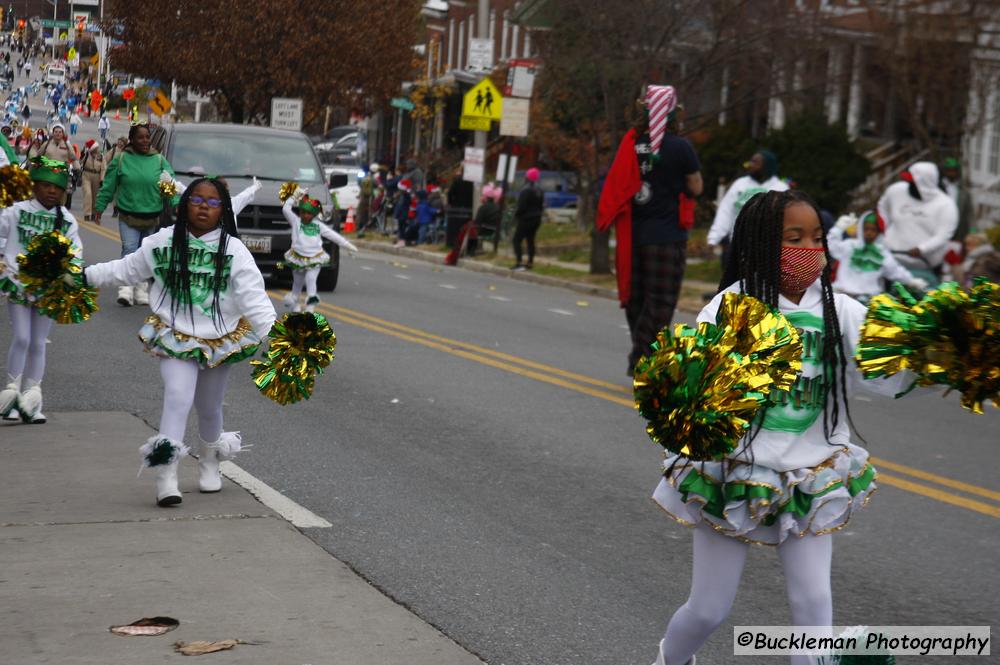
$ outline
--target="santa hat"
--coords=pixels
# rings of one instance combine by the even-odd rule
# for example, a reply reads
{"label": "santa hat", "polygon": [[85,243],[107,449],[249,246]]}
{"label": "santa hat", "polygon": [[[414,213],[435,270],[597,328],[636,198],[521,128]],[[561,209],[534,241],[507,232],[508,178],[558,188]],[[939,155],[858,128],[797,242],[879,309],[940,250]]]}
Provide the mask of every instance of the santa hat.
{"label": "santa hat", "polygon": [[677,106],[677,98],[675,89],[671,86],[648,85],[644,101],[650,118],[648,123],[652,154],[658,154],[670,115],[674,112]]}
{"label": "santa hat", "polygon": [[321,201],[306,196],[301,199],[298,205],[299,211],[315,215],[320,213],[322,209]]}
{"label": "santa hat", "polygon": [[85,142],[85,147],[88,151],[89,150],[93,149],[97,144],[96,140],[92,139],[90,139]]}
{"label": "santa hat", "polygon": [[404,191],[408,192],[412,191],[413,185],[411,179],[402,179],[398,184],[398,188]]}

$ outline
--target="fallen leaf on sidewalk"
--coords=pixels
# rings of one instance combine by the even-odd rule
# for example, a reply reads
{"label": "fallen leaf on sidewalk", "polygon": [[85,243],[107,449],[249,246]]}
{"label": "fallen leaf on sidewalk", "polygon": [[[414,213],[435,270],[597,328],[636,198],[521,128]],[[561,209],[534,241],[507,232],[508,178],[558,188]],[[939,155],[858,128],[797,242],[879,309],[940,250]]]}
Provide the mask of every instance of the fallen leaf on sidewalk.
{"label": "fallen leaf on sidewalk", "polygon": [[228,639],[214,642],[202,641],[198,641],[186,643],[182,641],[176,642],[174,646],[176,651],[184,655],[191,656],[201,655],[231,649],[244,642],[237,639]]}
{"label": "fallen leaf on sidewalk", "polygon": [[496,290],[496,286],[494,285],[489,285],[487,290],[494,291]]}
{"label": "fallen leaf on sidewalk", "polygon": [[159,617],[143,618],[127,625],[112,626],[109,628],[110,632],[122,636],[159,636],[177,628],[180,622],[174,618],[158,616]]}
{"label": "fallen leaf on sidewalk", "polygon": [[584,300],[580,300],[576,302],[576,305],[580,307],[587,307],[589,306],[589,302]]}

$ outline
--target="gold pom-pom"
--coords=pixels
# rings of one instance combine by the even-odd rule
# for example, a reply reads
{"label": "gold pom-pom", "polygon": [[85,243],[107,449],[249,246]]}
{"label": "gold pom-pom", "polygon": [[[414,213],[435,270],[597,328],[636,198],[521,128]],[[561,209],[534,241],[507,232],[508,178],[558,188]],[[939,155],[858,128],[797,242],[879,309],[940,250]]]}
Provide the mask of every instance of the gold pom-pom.
{"label": "gold pom-pom", "polygon": [[946,283],[927,293],[919,302],[901,287],[897,288],[899,299],[883,293],[872,299],[862,329],[856,356],[859,368],[867,378],[893,375],[903,370],[911,370],[916,376],[916,385],[943,385],[961,392],[961,406],[976,413],[983,413],[983,402],[991,402],[1000,409],[1000,285],[981,279],[968,291],[953,283]]}
{"label": "gold pom-pom", "polygon": [[780,312],[749,296],[730,293],[724,296],[715,324],[701,322],[696,329],[679,323],[671,333],[667,327],[659,333],[650,354],[640,359],[634,370],[634,391],[637,411],[648,420],[647,435],[671,453],[683,455],[693,460],[718,460],[732,452],[762,406],[767,404],[772,392],[790,389],[801,367],[802,346],[798,334]]}
{"label": "gold pom-pom", "polygon": [[33,194],[33,185],[28,172],[17,165],[8,165],[0,168],[0,208],[10,207],[13,203],[31,198]]}
{"label": "gold pom-pom", "polygon": [[324,316],[313,313],[286,314],[281,320],[275,323],[269,335],[270,346],[263,361],[252,361],[254,382],[263,394],[277,403],[285,405],[309,398],[313,390],[316,376],[321,374],[334,358],[336,337]]}
{"label": "gold pom-pom", "polygon": [[297,183],[293,181],[283,183],[279,189],[279,200],[283,203],[290,197],[292,196],[299,187]]}
{"label": "gold pom-pom", "polygon": [[82,279],[83,266],[81,261],[74,255],[71,241],[61,233],[54,231],[49,233],[37,235],[29,241],[24,254],[19,254],[17,258],[19,269],[18,278],[28,293],[35,298],[34,306],[43,314],[62,324],[79,323],[87,320],[99,309],[96,301],[98,290],[83,286]]}
{"label": "gold pom-pom", "polygon": [[178,194],[178,188],[176,182],[172,180],[167,181],[159,181],[158,186],[161,198],[168,200],[172,199]]}

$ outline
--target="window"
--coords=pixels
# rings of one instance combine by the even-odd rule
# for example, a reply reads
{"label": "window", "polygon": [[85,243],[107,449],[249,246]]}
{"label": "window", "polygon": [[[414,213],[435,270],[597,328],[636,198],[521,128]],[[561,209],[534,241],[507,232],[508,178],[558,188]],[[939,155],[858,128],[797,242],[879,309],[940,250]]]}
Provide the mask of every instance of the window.
{"label": "window", "polygon": [[990,141],[989,164],[989,173],[993,175],[1000,175],[1000,113],[996,113],[992,123],[992,135]]}
{"label": "window", "polygon": [[[322,182],[323,174],[319,168],[311,146],[305,137],[231,133],[213,134],[198,132],[177,132],[171,147],[170,163],[178,173],[197,171],[228,176],[256,176],[277,181]],[[266,155],[267,159],[262,160],[260,155]]]}

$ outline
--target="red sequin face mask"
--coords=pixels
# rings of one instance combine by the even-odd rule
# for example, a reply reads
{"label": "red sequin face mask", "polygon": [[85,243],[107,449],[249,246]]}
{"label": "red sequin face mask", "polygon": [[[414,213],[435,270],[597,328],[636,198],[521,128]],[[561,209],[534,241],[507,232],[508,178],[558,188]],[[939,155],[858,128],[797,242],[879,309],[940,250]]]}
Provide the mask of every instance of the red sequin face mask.
{"label": "red sequin face mask", "polygon": [[821,274],[827,263],[824,248],[807,248],[782,246],[781,250],[780,263],[780,292],[796,294],[804,292]]}

